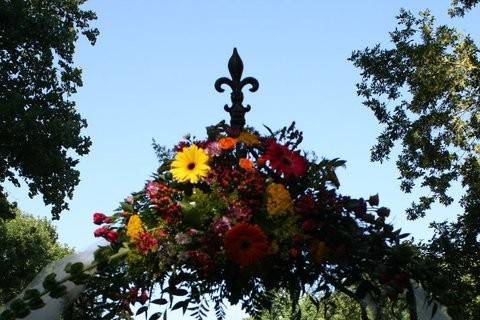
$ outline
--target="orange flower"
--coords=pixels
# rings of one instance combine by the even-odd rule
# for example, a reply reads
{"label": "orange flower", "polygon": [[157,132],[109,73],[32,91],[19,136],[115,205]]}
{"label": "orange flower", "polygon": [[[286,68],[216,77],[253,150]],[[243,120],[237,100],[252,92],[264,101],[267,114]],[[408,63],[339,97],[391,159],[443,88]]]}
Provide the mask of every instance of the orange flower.
{"label": "orange flower", "polygon": [[218,143],[219,148],[223,150],[232,150],[235,146],[237,142],[237,139],[229,137],[227,137],[219,140]]}
{"label": "orange flower", "polygon": [[256,161],[259,167],[263,167],[265,165],[266,161],[263,157],[259,156],[257,159],[257,161]]}
{"label": "orange flower", "polygon": [[239,161],[239,166],[243,169],[248,172],[252,172],[254,171],[253,164],[251,161],[245,158],[241,158]]}

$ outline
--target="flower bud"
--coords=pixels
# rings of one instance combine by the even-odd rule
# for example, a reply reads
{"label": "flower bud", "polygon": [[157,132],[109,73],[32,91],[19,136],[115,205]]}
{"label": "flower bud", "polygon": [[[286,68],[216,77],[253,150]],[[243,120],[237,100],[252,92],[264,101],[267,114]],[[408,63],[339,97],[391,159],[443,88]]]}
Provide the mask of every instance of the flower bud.
{"label": "flower bud", "polygon": [[379,204],[379,197],[377,193],[376,195],[370,196],[368,201],[371,206],[378,206]]}
{"label": "flower bud", "polygon": [[359,198],[356,207],[353,209],[356,215],[359,216],[365,215],[367,211],[367,208],[365,200],[363,198]]}
{"label": "flower bud", "polygon": [[99,225],[103,223],[106,217],[103,213],[102,213],[97,212],[93,214],[93,223]]}
{"label": "flower bud", "polygon": [[384,218],[388,217],[390,213],[390,209],[389,209],[385,207],[382,207],[377,210],[377,215]]}
{"label": "flower bud", "polygon": [[99,227],[101,228],[97,228],[94,232],[94,236],[97,237],[101,237],[105,235],[108,231],[109,230],[105,227]]}
{"label": "flower bud", "polygon": [[110,242],[111,243],[115,242],[117,240],[118,236],[117,232],[115,231],[108,231],[104,236],[106,240]]}

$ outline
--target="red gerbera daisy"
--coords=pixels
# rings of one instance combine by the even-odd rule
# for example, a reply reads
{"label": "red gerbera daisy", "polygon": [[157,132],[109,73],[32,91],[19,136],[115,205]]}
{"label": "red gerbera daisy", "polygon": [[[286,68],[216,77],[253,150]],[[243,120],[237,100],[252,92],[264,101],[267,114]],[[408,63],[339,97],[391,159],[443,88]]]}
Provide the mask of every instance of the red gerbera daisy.
{"label": "red gerbera daisy", "polygon": [[239,223],[226,232],[224,242],[225,249],[231,260],[237,263],[242,267],[246,267],[253,264],[267,255],[269,251],[268,241],[266,236],[258,225],[243,223]]}
{"label": "red gerbera daisy", "polygon": [[284,175],[288,179],[292,177],[300,177],[305,174],[306,170],[306,163],[305,159],[296,152],[290,151],[287,146],[281,145],[275,142],[271,142],[268,146],[263,158],[269,161],[269,166],[278,173]]}

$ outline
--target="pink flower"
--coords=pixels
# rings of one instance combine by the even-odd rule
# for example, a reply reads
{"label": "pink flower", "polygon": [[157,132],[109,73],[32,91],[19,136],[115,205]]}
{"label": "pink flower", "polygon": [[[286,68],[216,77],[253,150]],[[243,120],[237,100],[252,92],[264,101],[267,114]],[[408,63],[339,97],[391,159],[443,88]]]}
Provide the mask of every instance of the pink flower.
{"label": "pink flower", "polygon": [[229,215],[237,220],[242,222],[246,222],[249,221],[252,215],[252,211],[251,209],[247,207],[243,207],[239,205],[234,204],[229,207]]}
{"label": "pink flower", "polygon": [[192,228],[188,230],[188,234],[193,237],[194,236],[198,235],[199,231],[193,228]]}
{"label": "pink flower", "polygon": [[148,182],[145,188],[146,193],[149,199],[153,199],[156,198],[160,190],[159,185],[157,182],[149,181],[151,182]]}
{"label": "pink flower", "polygon": [[137,299],[138,302],[142,305],[144,305],[147,301],[149,299],[149,295],[147,290],[143,289],[141,294]]}
{"label": "pink flower", "polygon": [[221,150],[217,142],[212,142],[208,143],[205,149],[206,154],[211,157],[213,157],[217,156],[221,154]]}
{"label": "pink flower", "polygon": [[217,236],[222,236],[231,228],[231,224],[229,219],[225,216],[219,219],[214,222],[212,228],[215,234],[219,235]]}

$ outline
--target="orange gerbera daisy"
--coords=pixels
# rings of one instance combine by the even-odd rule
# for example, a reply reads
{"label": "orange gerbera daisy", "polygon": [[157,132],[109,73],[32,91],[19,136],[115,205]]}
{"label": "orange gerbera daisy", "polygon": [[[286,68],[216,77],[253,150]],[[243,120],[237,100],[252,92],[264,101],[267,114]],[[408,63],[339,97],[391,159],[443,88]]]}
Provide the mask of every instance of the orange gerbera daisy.
{"label": "orange gerbera daisy", "polygon": [[225,137],[227,138],[222,138],[218,141],[218,145],[220,149],[225,150],[232,150],[235,146],[237,142],[237,139],[229,137]]}
{"label": "orange gerbera daisy", "polygon": [[245,223],[239,223],[226,232],[224,240],[224,246],[227,253],[231,260],[237,263],[242,267],[246,267],[251,265],[263,258],[269,253],[269,247],[267,237],[258,225],[256,225]]}

